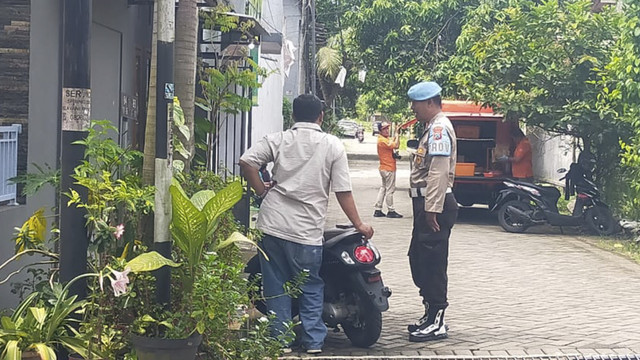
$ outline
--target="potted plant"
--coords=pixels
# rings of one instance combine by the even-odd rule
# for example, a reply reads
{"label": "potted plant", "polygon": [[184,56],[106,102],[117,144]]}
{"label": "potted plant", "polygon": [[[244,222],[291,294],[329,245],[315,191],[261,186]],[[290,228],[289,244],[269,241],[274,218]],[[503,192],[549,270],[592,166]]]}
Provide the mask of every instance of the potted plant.
{"label": "potted plant", "polygon": [[220,191],[204,190],[198,191],[190,199],[175,179],[170,189],[172,204],[171,234],[174,242],[177,261],[184,265],[172,273],[172,300],[168,307],[140,314],[133,325],[132,342],[139,360],[186,359],[194,359],[203,334],[206,330],[209,314],[196,307],[193,297],[194,285],[202,272],[201,264],[207,255],[207,249],[222,249],[234,243],[244,241],[254,243],[239,232],[233,232],[226,240],[216,243],[216,233],[221,215],[232,208],[241,198],[243,191],[242,185],[238,182],[230,183]]}

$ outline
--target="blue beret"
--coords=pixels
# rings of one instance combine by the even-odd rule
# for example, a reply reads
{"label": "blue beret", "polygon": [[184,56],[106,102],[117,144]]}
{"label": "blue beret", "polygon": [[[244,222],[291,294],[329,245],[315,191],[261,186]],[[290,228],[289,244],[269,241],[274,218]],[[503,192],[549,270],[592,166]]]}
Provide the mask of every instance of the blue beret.
{"label": "blue beret", "polygon": [[424,81],[414,85],[408,90],[407,94],[410,99],[415,101],[419,101],[426,100],[439,95],[442,89],[436,82],[430,82]]}

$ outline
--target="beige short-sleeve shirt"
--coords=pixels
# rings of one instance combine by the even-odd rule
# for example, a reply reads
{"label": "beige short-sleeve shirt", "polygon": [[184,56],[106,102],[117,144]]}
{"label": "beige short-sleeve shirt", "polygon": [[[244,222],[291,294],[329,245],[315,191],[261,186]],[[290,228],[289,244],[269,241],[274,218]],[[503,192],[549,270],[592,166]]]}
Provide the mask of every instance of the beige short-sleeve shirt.
{"label": "beige short-sleeve shirt", "polygon": [[412,156],[413,163],[410,178],[410,188],[425,188],[425,212],[442,213],[447,189],[451,189],[454,183],[457,152],[457,141],[454,127],[448,118],[441,111],[427,124],[416,151]]}
{"label": "beige short-sleeve shirt", "polygon": [[264,233],[301,244],[320,246],[322,242],[330,190],[334,192],[347,192],[352,190],[346,153],[343,145],[337,137],[323,132],[318,124],[312,123],[298,122],[290,129],[282,132],[270,134],[260,140],[242,155],[241,160],[258,170],[263,165],[273,161],[272,179],[277,183],[267,194],[261,205],[256,227]]}

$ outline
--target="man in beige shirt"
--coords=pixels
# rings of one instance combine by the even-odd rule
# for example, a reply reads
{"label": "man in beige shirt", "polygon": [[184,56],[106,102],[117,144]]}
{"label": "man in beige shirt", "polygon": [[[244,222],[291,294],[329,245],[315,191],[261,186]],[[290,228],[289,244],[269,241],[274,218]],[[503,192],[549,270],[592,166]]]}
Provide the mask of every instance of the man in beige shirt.
{"label": "man in beige shirt", "polygon": [[[373,236],[373,227],[361,221],[352,195],[350,177],[346,153],[344,147],[338,138],[322,131],[323,114],[321,101],[315,95],[300,95],[293,101],[293,116],[296,122],[291,129],[266,136],[245,152],[239,162],[244,176],[257,194],[263,199],[256,226],[265,234],[260,245],[270,260],[261,255],[260,260],[263,279],[263,291],[267,301],[267,309],[275,313],[276,319],[273,325],[273,334],[277,335],[285,331],[285,323],[291,321],[291,297],[283,296],[285,283],[291,280],[303,271],[308,273],[299,301],[299,310],[303,331],[300,343],[311,354],[320,354],[326,334],[326,327],[322,319],[324,283],[319,273],[322,262],[323,234],[330,190],[334,191],[340,206],[354,226],[367,240]],[[259,174],[260,166],[274,162],[272,180],[275,185],[267,189]]]}
{"label": "man in beige shirt", "polygon": [[457,148],[455,131],[450,121],[441,111],[440,86],[434,82],[421,82],[411,87],[407,93],[412,102],[411,108],[425,129],[419,141],[418,147],[412,159],[412,167],[410,177],[410,194],[412,198],[414,219],[411,243],[408,253],[413,280],[418,289],[425,308],[425,314],[415,323],[408,326],[409,341],[416,342],[447,338],[447,328],[444,321],[444,311],[448,305],[447,298],[448,279],[447,274],[449,237],[457,216],[458,209],[457,202],[452,192],[455,169]]}

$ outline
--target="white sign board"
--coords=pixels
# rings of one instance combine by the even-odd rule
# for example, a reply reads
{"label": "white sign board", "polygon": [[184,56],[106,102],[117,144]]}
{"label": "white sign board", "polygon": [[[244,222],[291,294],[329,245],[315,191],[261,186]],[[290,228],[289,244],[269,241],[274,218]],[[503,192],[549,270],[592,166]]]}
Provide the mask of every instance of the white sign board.
{"label": "white sign board", "polygon": [[73,131],[84,131],[88,129],[90,124],[91,96],[91,90],[82,88],[63,88],[62,99],[62,130]]}

